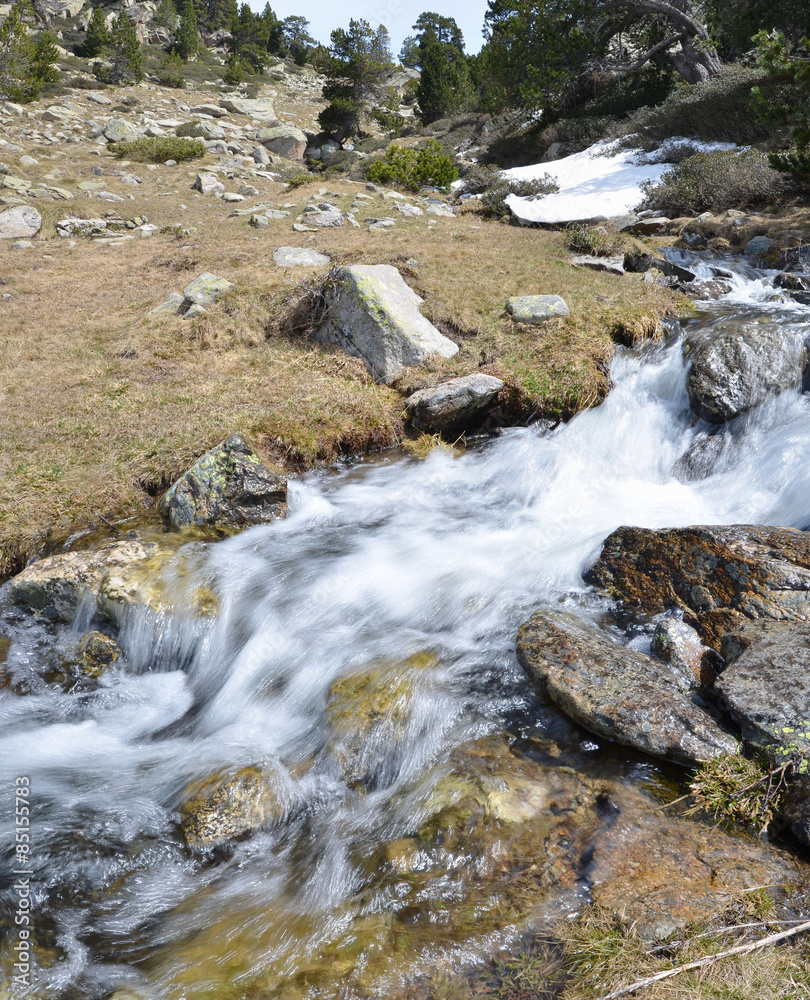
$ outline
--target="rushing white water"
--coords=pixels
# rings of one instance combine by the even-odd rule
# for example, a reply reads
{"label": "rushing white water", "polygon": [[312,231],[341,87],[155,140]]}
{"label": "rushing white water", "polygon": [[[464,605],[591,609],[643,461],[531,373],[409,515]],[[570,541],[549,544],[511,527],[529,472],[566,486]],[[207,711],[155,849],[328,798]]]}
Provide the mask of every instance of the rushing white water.
{"label": "rushing white water", "polygon": [[[581,581],[583,568],[609,532],[623,523],[652,527],[739,522],[810,526],[810,399],[792,391],[734,422],[711,476],[685,484],[672,473],[677,461],[710,432],[689,415],[681,345],[675,337],[667,345],[619,353],[611,371],[615,386],[605,403],[550,432],[537,428],[511,430],[458,458],[437,451],[424,461],[392,458],[309,476],[290,484],[289,518],[211,546],[204,577],[220,597],[221,615],[207,624],[135,618],[121,638],[127,659],[92,691],[70,694],[42,680],[43,666],[75,641],[75,634],[34,620],[24,611],[0,604],[0,626],[12,640],[6,667],[17,686],[0,691],[0,787],[10,789],[19,773],[31,777],[35,900],[62,960],[39,967],[39,995],[105,996],[119,984],[135,984],[149,997],[200,995],[212,977],[195,948],[195,934],[248,949],[253,969],[293,976],[307,955],[345,935],[359,917],[375,918],[409,901],[368,869],[376,847],[407,835],[452,750],[482,735],[502,732],[507,715],[521,712],[540,727],[556,725],[533,698],[513,656],[516,628],[537,606],[564,602],[586,614],[597,615],[605,606]],[[176,811],[189,782],[228,766],[258,763],[273,772],[292,821],[246,840],[226,863],[211,866],[191,859],[177,832]],[[348,789],[330,744],[324,710],[332,682],[368,664],[389,664],[392,680],[407,658],[428,650],[436,657],[431,669],[413,672],[414,697],[396,739],[370,739],[363,752],[367,794]],[[810,310],[780,299],[765,274],[738,266],[731,293],[693,322],[708,324],[725,315],[764,315],[792,330],[807,321]],[[419,890],[435,901],[453,898],[450,874]],[[190,994],[173,985],[184,962],[199,965]],[[2,801],[4,843],[13,839],[7,800]],[[572,730],[572,744],[586,752],[596,745]]]}

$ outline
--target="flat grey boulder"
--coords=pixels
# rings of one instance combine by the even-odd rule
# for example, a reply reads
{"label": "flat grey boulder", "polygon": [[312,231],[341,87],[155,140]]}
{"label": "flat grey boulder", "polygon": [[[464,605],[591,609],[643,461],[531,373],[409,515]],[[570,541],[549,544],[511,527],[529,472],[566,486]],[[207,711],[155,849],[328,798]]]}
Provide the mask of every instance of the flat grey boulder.
{"label": "flat grey boulder", "polygon": [[220,107],[228,111],[245,115],[257,121],[275,124],[279,121],[275,113],[273,100],[269,98],[259,98],[255,99],[243,98],[224,98],[219,101]]}
{"label": "flat grey boulder", "polygon": [[32,207],[20,204],[11,206],[0,211],[0,239],[24,239],[36,235],[40,230],[42,223],[42,219],[39,213]]}
{"label": "flat grey boulder", "polygon": [[397,269],[389,265],[354,265],[337,271],[324,290],[326,319],[315,333],[316,339],[336,345],[364,361],[372,376],[378,381],[390,380],[407,366],[419,364],[431,356],[452,357],[458,352],[458,346],[441,334],[418,310],[422,300],[405,282]]}
{"label": "flat grey boulder", "polygon": [[506,302],[506,308],[515,322],[539,325],[553,318],[570,316],[570,311],[566,303],[560,296],[554,295],[513,296]]}
{"label": "flat grey boulder", "polygon": [[586,255],[572,255],[571,262],[573,266],[580,267],[586,267],[593,270],[602,271],[622,275],[625,273],[624,262],[624,254],[602,257]]}
{"label": "flat grey boulder", "polygon": [[311,249],[292,247],[281,247],[273,252],[273,259],[276,265],[283,268],[304,267],[318,267],[327,265],[330,261],[329,257]]}
{"label": "flat grey boulder", "polygon": [[308,141],[306,134],[299,128],[289,125],[279,125],[274,127],[260,130],[257,135],[257,139],[269,152],[290,160],[303,160]]}
{"label": "flat grey boulder", "polygon": [[161,499],[159,506],[160,512],[174,528],[207,525],[227,527],[240,527],[267,522],[286,515],[287,480],[281,471],[266,465],[240,434],[234,434],[204,455],[182,476],[175,482]]}
{"label": "flat grey boulder", "polygon": [[405,411],[410,421],[417,430],[428,432],[443,432],[460,430],[483,419],[493,404],[498,394],[504,387],[504,382],[493,376],[477,373],[447,381],[436,386],[415,392],[406,400]]}
{"label": "flat grey boulder", "polygon": [[776,328],[772,325],[728,321],[712,327],[710,339],[686,339],[684,350],[691,364],[687,380],[687,390],[692,411],[699,417],[716,424],[728,421],[784,391],[799,387],[810,359],[810,355],[800,332],[784,326]]}
{"label": "flat grey boulder", "polygon": [[135,131],[132,127],[126,120],[119,118],[112,118],[104,126],[102,133],[109,142],[118,142],[134,135]]}
{"label": "flat grey boulder", "polygon": [[532,681],[571,718],[590,731],[655,756],[690,764],[740,750],[736,739],[721,729],[711,716],[692,699],[688,682],[675,670],[652,657],[614,642],[596,626],[566,612],[538,611],[519,629],[517,643],[517,658]]}

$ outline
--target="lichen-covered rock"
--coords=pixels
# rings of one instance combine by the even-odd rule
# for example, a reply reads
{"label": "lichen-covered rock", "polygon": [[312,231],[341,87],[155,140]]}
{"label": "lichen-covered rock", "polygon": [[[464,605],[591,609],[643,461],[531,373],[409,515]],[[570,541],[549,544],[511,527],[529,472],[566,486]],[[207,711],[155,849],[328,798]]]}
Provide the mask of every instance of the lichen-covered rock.
{"label": "lichen-covered rock", "polygon": [[719,652],[721,639],[747,617],[799,621],[810,620],[810,533],[788,528],[747,525],[710,525],[673,529],[619,528],[606,539],[600,557],[585,574],[585,579],[622,604],[626,610],[652,616],[679,606],[686,612],[687,621],[696,627],[704,642]]}
{"label": "lichen-covered rock", "polygon": [[29,566],[10,581],[9,596],[13,602],[25,605],[49,618],[71,622],[80,606],[121,624],[131,609],[141,607],[157,612],[187,613],[205,615],[216,613],[216,602],[210,591],[196,583],[194,574],[205,549],[199,543],[187,544],[178,535],[176,542],[167,544],[131,539],[109,542],[91,550],[64,553],[45,558]]}
{"label": "lichen-covered rock", "polygon": [[714,424],[726,422],[784,391],[799,386],[810,357],[801,332],[757,323],[739,324],[730,321],[718,324],[710,330],[711,335],[698,341],[686,338],[685,351],[691,364],[687,379],[687,390],[692,411],[698,416]]}
{"label": "lichen-covered rock", "polygon": [[106,137],[108,141],[114,143],[122,141],[134,134],[134,130],[130,124],[125,120],[120,118],[112,118],[104,126],[102,134]]}
{"label": "lichen-covered rock", "polygon": [[375,379],[381,382],[393,378],[406,366],[419,364],[431,356],[452,357],[458,352],[458,346],[441,334],[418,310],[422,299],[405,283],[397,269],[389,265],[357,265],[339,269],[324,289],[327,317],[315,333],[316,339],[338,345],[349,353],[362,359]]}
{"label": "lichen-covered rock", "polygon": [[33,208],[27,205],[21,204],[4,208],[0,213],[0,239],[24,239],[36,235],[41,229],[42,219],[39,213]]}
{"label": "lichen-covered rock", "polygon": [[216,175],[208,172],[203,172],[196,176],[193,188],[203,194],[207,194],[224,192],[225,186]]}
{"label": "lichen-covered rock", "polygon": [[418,391],[406,399],[405,410],[409,420],[417,430],[428,432],[447,432],[460,430],[481,421],[494,403],[499,393],[504,387],[504,382],[496,377],[484,374],[473,374],[444,382],[436,386]]}
{"label": "lichen-covered rock", "polygon": [[160,511],[175,529],[193,525],[213,525],[225,527],[242,527],[265,522],[285,516],[286,510],[287,482],[282,472],[265,464],[240,434],[234,434],[204,455],[182,476],[173,484],[160,501]]}
{"label": "lichen-covered rock", "polygon": [[703,685],[709,683],[712,675],[702,664],[707,651],[696,630],[684,622],[674,618],[667,618],[657,623],[652,640],[652,650],[654,654],[677,670],[690,685]]}
{"label": "lichen-covered rock", "polygon": [[99,631],[91,631],[82,636],[78,648],[78,656],[80,668],[85,676],[97,678],[118,660],[121,654],[121,650],[116,641],[111,636]]}
{"label": "lichen-covered rock", "polygon": [[175,292],[171,292],[164,301],[150,311],[148,315],[179,315],[183,310],[183,306],[185,301],[184,296]]}
{"label": "lichen-covered rock", "polygon": [[679,672],[647,655],[615,643],[597,627],[565,612],[539,611],[519,629],[517,645],[518,660],[534,683],[571,718],[592,732],[656,756],[687,763],[710,759],[720,754],[738,752],[737,740],[721,729],[710,715],[692,700],[688,683]]}
{"label": "lichen-covered rock", "polygon": [[576,267],[585,267],[592,270],[602,271],[619,275],[624,275],[625,271],[623,254],[607,256],[597,256],[574,254],[571,258],[571,264]]}
{"label": "lichen-covered rock", "polygon": [[203,308],[207,308],[214,304],[229,291],[234,288],[234,284],[228,280],[208,272],[204,272],[187,285],[183,290],[185,306],[198,305]]}
{"label": "lichen-covered rock", "polygon": [[512,297],[506,302],[506,308],[515,322],[538,325],[554,318],[570,316],[569,308],[562,297],[555,295],[532,295]]}
{"label": "lichen-covered rock", "polygon": [[271,777],[258,767],[244,767],[235,771],[225,769],[189,786],[180,809],[182,829],[190,850],[201,853],[237,842],[259,829],[284,819],[287,814],[287,809],[278,795],[278,786]]}
{"label": "lichen-covered rock", "polygon": [[260,130],[257,134],[257,139],[269,152],[290,160],[303,160],[308,141],[305,132],[295,126],[287,125],[280,125],[275,127]]}
{"label": "lichen-covered rock", "polygon": [[230,97],[219,100],[220,107],[229,111],[245,115],[255,120],[268,124],[278,124],[278,119],[275,113],[273,100],[269,98],[241,98]]}

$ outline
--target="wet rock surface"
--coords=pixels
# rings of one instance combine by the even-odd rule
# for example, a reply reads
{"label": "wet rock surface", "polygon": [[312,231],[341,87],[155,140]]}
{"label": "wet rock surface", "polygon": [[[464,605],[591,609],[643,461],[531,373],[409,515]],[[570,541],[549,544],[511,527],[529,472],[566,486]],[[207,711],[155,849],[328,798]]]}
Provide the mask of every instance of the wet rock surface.
{"label": "wet rock surface", "polygon": [[763,617],[783,621],[810,621],[810,534],[796,529],[750,525],[711,525],[672,529],[619,528],[606,539],[600,556],[585,575],[585,580],[619,602],[626,611],[652,616],[678,606],[687,612],[687,622],[695,626],[706,644],[720,652],[721,638],[747,618]]}
{"label": "wet rock surface", "polygon": [[160,501],[160,511],[174,528],[208,525],[239,527],[266,522],[284,516],[286,512],[287,485],[286,478],[281,471],[266,465],[243,437],[236,433],[208,452],[187,472],[175,482]]}
{"label": "wet rock surface", "polygon": [[700,686],[707,684],[711,677],[708,666],[704,667],[703,661],[707,650],[695,629],[684,622],[674,618],[667,618],[657,624],[652,638],[652,651],[660,659],[668,663],[679,672],[687,684]]}
{"label": "wet rock surface", "polygon": [[765,324],[725,322],[717,325],[711,332],[711,338],[685,339],[685,352],[692,365],[686,382],[692,412],[711,423],[724,423],[782,392],[800,385],[810,357],[803,339],[798,333],[792,338],[786,337],[782,331]]}
{"label": "wet rock surface", "polygon": [[518,632],[517,650],[518,660],[542,692],[578,723],[591,731],[653,755],[688,763],[709,759],[721,753],[736,753],[738,748],[737,739],[721,729],[709,713],[691,698],[689,681],[680,672],[645,654],[617,644],[598,628],[569,613],[539,611]]}

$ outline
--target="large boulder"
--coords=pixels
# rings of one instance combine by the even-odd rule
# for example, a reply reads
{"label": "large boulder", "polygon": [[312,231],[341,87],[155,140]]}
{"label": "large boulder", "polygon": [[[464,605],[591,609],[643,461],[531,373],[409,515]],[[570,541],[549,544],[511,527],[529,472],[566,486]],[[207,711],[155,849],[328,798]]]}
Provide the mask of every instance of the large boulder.
{"label": "large boulder", "polygon": [[195,304],[206,309],[221,299],[224,295],[235,287],[233,283],[226,279],[208,272],[204,272],[183,288],[184,307],[188,308]]}
{"label": "large boulder", "polygon": [[738,627],[747,618],[766,618],[799,622],[810,619],[810,533],[788,528],[750,525],[711,525],[672,529],[619,528],[606,539],[600,556],[584,578],[631,611],[651,616],[673,608],[683,608],[688,623],[695,626],[706,643],[719,652],[723,635]]}
{"label": "large boulder", "polygon": [[155,612],[189,613],[197,615],[216,614],[216,600],[211,593],[194,582],[194,573],[204,557],[206,546],[196,543],[182,545],[182,540],[159,542],[123,538],[91,550],[64,553],[44,558],[28,567],[10,581],[9,596],[13,602],[26,605],[48,618],[70,622],[81,607],[121,624],[133,608],[145,608]]}
{"label": "large boulder", "polygon": [[354,265],[337,271],[324,290],[326,319],[315,332],[316,339],[339,346],[351,354],[361,358],[377,381],[391,380],[406,366],[419,364],[431,356],[452,357],[458,352],[458,346],[441,334],[418,310],[422,300],[405,282],[397,269],[389,265]]}
{"label": "large boulder", "polygon": [[112,118],[103,127],[102,133],[108,141],[114,143],[119,142],[134,136],[135,130],[125,119],[119,118]]}
{"label": "large boulder", "polygon": [[223,770],[192,784],[186,791],[186,797],[180,809],[181,823],[186,842],[192,851],[200,853],[231,845],[263,827],[283,820],[288,811],[278,795],[278,788],[269,775],[258,767],[250,766],[234,770]]}
{"label": "large boulder", "polygon": [[242,527],[270,521],[286,514],[287,482],[282,472],[265,464],[240,434],[234,434],[204,455],[182,476],[173,484],[160,501],[160,511],[174,528],[207,525],[226,527]]}
{"label": "large boulder", "polygon": [[308,141],[306,133],[294,126],[288,125],[280,125],[267,129],[263,129],[257,133],[257,138],[269,152],[290,160],[303,160]]}
{"label": "large boulder", "polygon": [[436,386],[415,392],[406,401],[405,410],[410,421],[417,430],[428,432],[456,432],[481,421],[494,403],[499,393],[504,387],[504,382],[493,376],[477,373],[447,381]]}
{"label": "large boulder", "polygon": [[517,644],[517,658],[534,683],[571,718],[594,733],[653,755],[680,762],[691,763],[712,758],[720,754],[737,752],[738,745],[692,697],[689,682],[680,672],[646,654],[617,644],[598,628],[570,613],[553,611],[539,611],[519,629]]}
{"label": "large boulder", "polygon": [[0,213],[0,239],[24,239],[36,235],[40,230],[42,223],[42,219],[39,213],[33,208],[27,205],[20,204],[4,208]]}
{"label": "large boulder", "polygon": [[799,331],[754,323],[738,324],[730,321],[718,324],[710,330],[710,336],[700,340],[687,339],[685,349],[691,365],[687,380],[687,390],[692,410],[698,416],[715,425],[728,421],[782,392],[800,386],[810,355]]}
{"label": "large boulder", "polygon": [[272,98],[233,98],[229,97],[219,100],[220,107],[232,112],[245,115],[257,121],[270,125],[280,124],[275,112]]}
{"label": "large boulder", "polygon": [[561,297],[556,295],[532,295],[511,297],[506,304],[506,309],[515,321],[532,325],[539,325],[553,318],[563,318],[570,315],[569,307]]}

